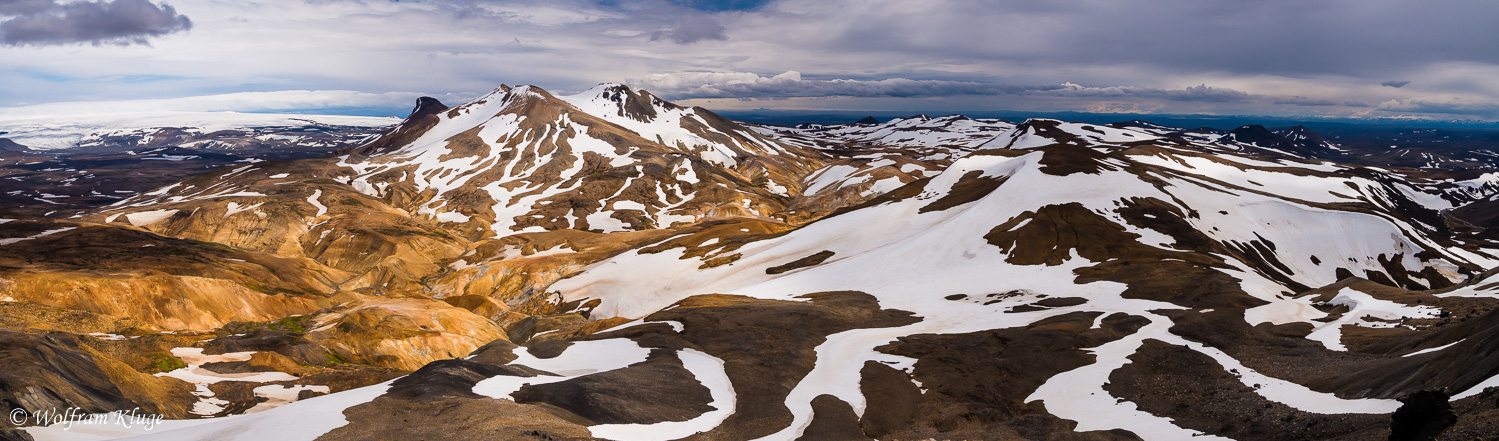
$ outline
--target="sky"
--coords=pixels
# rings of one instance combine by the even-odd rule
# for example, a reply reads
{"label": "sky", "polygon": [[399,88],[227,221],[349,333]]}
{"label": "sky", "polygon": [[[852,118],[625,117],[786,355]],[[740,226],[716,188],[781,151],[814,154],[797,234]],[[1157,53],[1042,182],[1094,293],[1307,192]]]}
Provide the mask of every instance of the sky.
{"label": "sky", "polygon": [[1074,1],[884,0],[608,0],[502,1],[464,0],[0,0],[0,113],[38,113],[106,109],[384,114],[404,116],[418,95],[433,96],[453,106],[505,84],[533,84],[559,94],[583,91],[600,82],[621,82],[677,102],[721,111],[772,110],[858,110],[949,112],[995,110],[1481,120],[1499,121],[1499,2],[1466,0],[1080,0]]}

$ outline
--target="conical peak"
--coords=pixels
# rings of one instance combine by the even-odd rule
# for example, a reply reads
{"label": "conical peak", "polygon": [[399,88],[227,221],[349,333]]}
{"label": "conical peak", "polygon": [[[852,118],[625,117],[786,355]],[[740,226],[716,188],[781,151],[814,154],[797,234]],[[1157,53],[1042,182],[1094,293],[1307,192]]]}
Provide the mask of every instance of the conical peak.
{"label": "conical peak", "polygon": [[634,91],[629,86],[618,83],[600,83],[582,93],[574,96],[579,97],[597,97],[613,101],[617,101],[622,100],[624,96],[634,95]]}
{"label": "conical peak", "polygon": [[1037,127],[1055,127],[1063,123],[1060,120],[1043,118],[1028,118],[1016,126],[1017,130],[1024,128]]}
{"label": "conical peak", "polygon": [[1230,132],[1247,133],[1269,133],[1270,131],[1262,125],[1254,124],[1245,125],[1235,128]]}
{"label": "conical peak", "polygon": [[425,96],[418,98],[415,106],[406,119],[416,119],[428,115],[433,115],[438,114],[450,108],[438,100],[431,97]]}
{"label": "conical peak", "polygon": [[651,122],[657,118],[661,110],[674,110],[682,107],[658,98],[643,90],[633,90],[626,85],[615,83],[601,83],[582,93],[565,97],[563,99],[582,109],[631,119],[642,122]]}

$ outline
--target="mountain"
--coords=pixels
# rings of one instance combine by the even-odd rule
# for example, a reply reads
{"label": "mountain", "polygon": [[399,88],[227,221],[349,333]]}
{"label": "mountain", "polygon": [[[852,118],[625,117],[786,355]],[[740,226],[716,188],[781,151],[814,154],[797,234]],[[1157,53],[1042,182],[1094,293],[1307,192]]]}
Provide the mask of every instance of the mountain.
{"label": "mountain", "polygon": [[791,141],[806,145],[829,145],[833,143],[854,143],[873,146],[932,147],[968,150],[1009,129],[1015,124],[999,119],[974,119],[959,115],[951,115],[933,118],[923,114],[910,117],[892,119],[882,124],[870,117],[852,124],[832,125],[805,124],[794,127],[757,126],[762,133],[773,133],[781,137],[790,137]]}
{"label": "mountain", "polygon": [[29,163],[33,163],[38,161],[38,153],[24,146],[5,138],[0,138],[0,167],[13,166]]}
{"label": "mountain", "polygon": [[25,152],[30,150],[30,149],[7,138],[0,138],[0,152]]}
{"label": "mountain", "polygon": [[1327,156],[1347,151],[1340,147],[1303,125],[1297,125],[1283,131],[1276,133],[1291,143],[1296,145],[1303,151],[1311,152],[1315,155]]}
{"label": "mountain", "polygon": [[[744,417],[726,420],[715,432],[790,439],[811,434],[833,417],[874,437],[983,437],[1063,425],[1069,419],[1082,431],[1127,430],[1148,439],[1171,439],[1205,433],[1236,438],[1285,429],[1288,438],[1326,438],[1366,433],[1375,416],[1396,410],[1402,395],[1435,386],[1476,393],[1482,380],[1499,373],[1499,366],[1482,362],[1483,374],[1436,381],[1400,356],[1452,342],[1447,330],[1459,322],[1437,318],[1466,299],[1389,289],[1388,284],[1422,290],[1464,284],[1495,263],[1493,251],[1474,252],[1446,239],[1428,211],[1403,209],[1402,192],[1349,168],[1209,153],[1179,143],[1126,141],[1150,136],[1033,119],[1017,127],[1004,146],[974,152],[932,179],[887,193],[876,204],[823,219],[786,234],[750,239],[688,237],[611,258],[551,287],[566,300],[591,306],[589,316],[675,320],[685,324],[684,339],[725,339],[693,305],[767,302],[816,303],[835,296],[861,298],[876,311],[906,315],[904,319],[838,328],[824,338],[811,335],[816,356],[796,366],[803,381],[740,409],[783,405],[792,421],[757,431]],[[909,388],[919,405],[897,411],[871,391]],[[1162,401],[1155,382],[1203,386]],[[736,364],[738,355],[722,351],[729,378],[754,378]],[[1276,422],[1270,414],[1320,421],[1317,427]],[[737,255],[732,265],[701,268],[700,261]],[[1487,301],[1462,317],[1478,321],[1494,303]],[[1352,350],[1397,341],[1409,349]],[[1206,416],[1240,414],[1245,427]],[[956,431],[947,418],[955,414],[973,415]],[[1379,281],[1338,287],[1355,277]],[[1215,393],[1233,394],[1230,403],[1211,399]],[[1412,328],[1388,328],[1391,316]],[[1199,369],[1174,369],[1188,360]],[[1362,371],[1385,371],[1377,380]],[[841,407],[845,416],[823,416]]]}
{"label": "mountain", "polygon": [[1239,145],[1249,149],[1288,155],[1303,158],[1316,158],[1331,159],[1342,155],[1343,150],[1300,124],[1282,132],[1273,132],[1260,125],[1245,125],[1232,130],[1220,141]]}
{"label": "mountain", "polygon": [[821,164],[817,153],[771,140],[700,108],[684,108],[618,85],[602,85],[579,95],[559,98],[535,87],[502,88],[474,101],[442,112],[417,113],[367,146],[345,157],[339,164],[354,171],[349,181],[362,192],[395,201],[404,209],[441,221],[463,224],[469,236],[505,236],[514,232],[577,229],[607,232],[644,229],[726,215],[774,216],[784,208],[780,199],[793,195],[801,188],[795,176]]}
{"label": "mountain", "polygon": [[1140,120],[1133,120],[1109,125],[1113,127],[1139,130],[1150,134],[1204,144],[1213,144],[1219,148],[1273,155],[1289,156],[1306,159],[1332,159],[1345,161],[1353,159],[1347,154],[1348,150],[1331,142],[1304,125],[1298,125],[1282,130],[1272,130],[1260,125],[1245,125],[1226,131],[1203,127],[1189,130],[1160,125]]}
{"label": "mountain", "polygon": [[[1185,130],[1138,121],[1105,125],[1038,119],[1020,122],[919,116],[872,124],[784,127],[746,125],[623,86],[605,83],[578,95],[557,96],[534,86],[504,87],[456,107],[423,97],[404,121],[329,157],[238,164],[209,171],[65,220],[18,216],[0,222],[0,294],[0,326],[54,330],[8,337],[27,351],[29,386],[98,413],[153,402],[176,418],[246,414],[212,421],[168,420],[151,432],[113,427],[106,433],[164,439],[986,439],[1389,439],[1416,427],[1452,439],[1491,439],[1499,362],[1488,350],[1499,332],[1499,250],[1490,202],[1499,197],[1493,176],[1453,170],[1360,165],[1310,129]],[[88,368],[118,373],[97,384],[76,380]],[[4,403],[29,403],[30,392],[0,389]],[[24,428],[39,438],[66,434],[56,425]]]}

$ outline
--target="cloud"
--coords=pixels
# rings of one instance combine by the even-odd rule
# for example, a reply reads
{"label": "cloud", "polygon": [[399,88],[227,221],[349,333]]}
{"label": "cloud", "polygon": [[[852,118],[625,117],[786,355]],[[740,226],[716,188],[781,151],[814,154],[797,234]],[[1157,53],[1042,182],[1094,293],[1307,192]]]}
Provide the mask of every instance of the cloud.
{"label": "cloud", "polygon": [[1044,90],[1036,92],[1050,95],[1076,97],[1129,97],[1163,99],[1173,101],[1218,102],[1241,102],[1250,100],[1254,97],[1249,93],[1232,89],[1215,87],[1204,85],[1192,86],[1181,89],[1166,89],[1124,86],[1092,87],[1083,86],[1069,82],[1054,90]]}
{"label": "cloud", "polygon": [[156,5],[147,0],[115,0],[83,1],[61,4],[48,0],[7,1],[1,11],[19,15],[0,23],[0,43],[13,46],[28,45],[38,46],[75,44],[80,43],[129,45],[134,44],[148,44],[148,39],[191,29],[192,23],[187,16],[178,14],[172,6],[166,4]]}
{"label": "cloud", "polygon": [[1396,88],[1400,88],[1412,82],[1408,80],[1392,80],[1382,82],[1381,85],[1384,86]]}
{"label": "cloud", "polygon": [[1499,103],[1468,100],[1457,98],[1444,99],[1428,98],[1416,98],[1412,99],[1391,100],[1380,103],[1374,109],[1389,112],[1401,112],[1424,113],[1493,117],[1499,117]]}
{"label": "cloud", "polygon": [[1057,89],[1063,86],[1011,86],[987,83],[943,80],[915,80],[903,78],[876,80],[833,79],[829,80],[804,80],[799,72],[788,71],[781,74],[769,77],[747,72],[686,72],[650,75],[644,78],[626,80],[630,85],[676,99],[701,98],[782,98],[805,97],[937,97],[963,95],[984,95],[1017,94],[1034,90]]}
{"label": "cloud", "polygon": [[55,0],[0,0],[0,16],[9,16],[31,14],[44,11],[52,8],[56,6]]}
{"label": "cloud", "polygon": [[1317,99],[1300,96],[1291,96],[1289,97],[1274,97],[1272,103],[1276,105],[1310,106],[1333,107],[1338,106],[1363,108],[1372,107],[1372,105],[1361,101],[1337,101],[1329,99]]}
{"label": "cloud", "polygon": [[1014,95],[1093,98],[1115,98],[1128,97],[1197,102],[1241,102],[1250,100],[1255,96],[1238,90],[1201,85],[1177,89],[1165,89],[1125,86],[1089,87],[1073,83],[1020,85],[948,80],[919,80],[903,78],[893,78],[877,80],[837,79],[820,80],[803,78],[799,72],[790,71],[770,77],[744,72],[686,72],[650,75],[644,78],[627,80],[629,84],[674,99],[721,98],[891,97],[896,98],[916,98],[961,96]]}
{"label": "cloud", "polygon": [[1100,103],[1088,106],[1084,110],[1090,113],[1107,113],[1130,114],[1148,114],[1155,113],[1161,110],[1161,106],[1141,107],[1139,103],[1125,103],[1110,102],[1106,103]]}
{"label": "cloud", "polygon": [[1253,96],[1246,92],[1232,89],[1213,87],[1203,84],[1196,86],[1189,86],[1182,90],[1163,90],[1163,97],[1173,100],[1180,101],[1225,102],[1240,102],[1247,101]]}
{"label": "cloud", "polygon": [[[1392,0],[1327,0],[1309,6],[1295,0],[1262,0],[1251,2],[1198,2],[1187,0],[1081,0],[1069,2],[928,0],[923,2],[830,0],[821,2],[782,1],[766,8],[789,14],[762,14],[729,26],[734,39],[757,39],[781,42],[790,53],[814,50],[827,54],[898,55],[931,60],[961,60],[1013,72],[1110,67],[1141,68],[1141,76],[1120,83],[1142,83],[1145,78],[1194,74],[1272,75],[1292,78],[1343,75],[1371,83],[1412,74],[1422,66],[1436,61],[1499,63],[1499,51],[1493,51],[1491,18],[1499,11],[1499,2],[1437,0],[1415,3]],[[1071,76],[1076,81],[1100,82],[1108,79]],[[849,62],[848,57],[830,56],[828,61]],[[796,65],[804,72],[829,72]],[[870,68],[881,67],[868,57]],[[1294,15],[1285,11],[1302,6]]]}
{"label": "cloud", "polygon": [[846,79],[818,80],[804,80],[799,72],[789,71],[770,77],[744,72],[691,72],[651,75],[644,78],[627,80],[631,85],[675,98],[774,98],[839,96],[858,97],[923,97],[965,95],[994,95],[1008,92],[1017,93],[1021,90],[1007,91],[996,85],[972,82],[895,78],[874,81]]}
{"label": "cloud", "polygon": [[705,16],[682,16],[672,28],[653,32],[650,37],[651,41],[670,40],[678,44],[689,44],[705,40],[727,40],[724,27],[709,17]]}
{"label": "cloud", "polygon": [[1302,96],[1292,96],[1290,97],[1280,97],[1273,100],[1273,104],[1280,105],[1311,106],[1336,106],[1341,104],[1332,100],[1322,99],[1315,99]]}
{"label": "cloud", "polygon": [[[1499,2],[1367,0],[1208,2],[1185,0],[1080,0],[1073,2],[930,0],[918,2],[892,0],[289,0],[276,2],[219,0],[133,0],[161,12],[172,5],[183,30],[191,23],[192,38],[161,39],[150,32],[115,38],[86,34],[82,25],[20,42],[0,31],[1,106],[58,101],[111,100],[285,89],[417,90],[474,97],[501,83],[538,85],[559,92],[583,90],[599,82],[626,82],[672,98],[722,99],[713,105],[732,105],[742,98],[769,98],[766,107],[827,107],[902,110],[1079,110],[1103,103],[1167,112],[1240,114],[1349,113],[1407,94],[1376,86],[1385,80],[1419,78],[1421,94],[1499,103],[1499,51],[1493,50],[1492,24]],[[23,18],[64,23],[68,5],[97,10],[133,3],[125,0],[0,0],[0,23]],[[108,78],[174,77],[148,83],[126,83]],[[147,42],[158,48],[121,50],[111,45]]]}
{"label": "cloud", "polygon": [[822,96],[855,96],[859,98],[929,98],[935,96],[982,95],[1009,95],[1044,90],[1061,89],[1061,86],[1004,86],[1000,84],[976,83],[972,81],[912,80],[905,78],[888,78],[884,80],[803,80],[801,72],[787,71],[772,78],[746,72],[679,72],[675,74],[657,74],[638,80],[627,80],[631,85],[675,99],[708,98],[818,98]]}

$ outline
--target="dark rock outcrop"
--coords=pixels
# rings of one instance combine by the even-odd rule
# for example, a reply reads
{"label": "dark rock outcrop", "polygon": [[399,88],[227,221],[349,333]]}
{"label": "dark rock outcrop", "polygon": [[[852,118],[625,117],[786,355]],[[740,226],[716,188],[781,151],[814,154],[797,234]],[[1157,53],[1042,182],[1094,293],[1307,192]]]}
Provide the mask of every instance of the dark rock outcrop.
{"label": "dark rock outcrop", "polygon": [[583,376],[560,382],[524,386],[514,393],[515,401],[522,403],[542,402],[561,408],[600,424],[649,424],[670,421],[685,421],[712,410],[710,391],[694,380],[691,372],[687,371],[672,351],[656,350],[646,361],[620,369]]}

